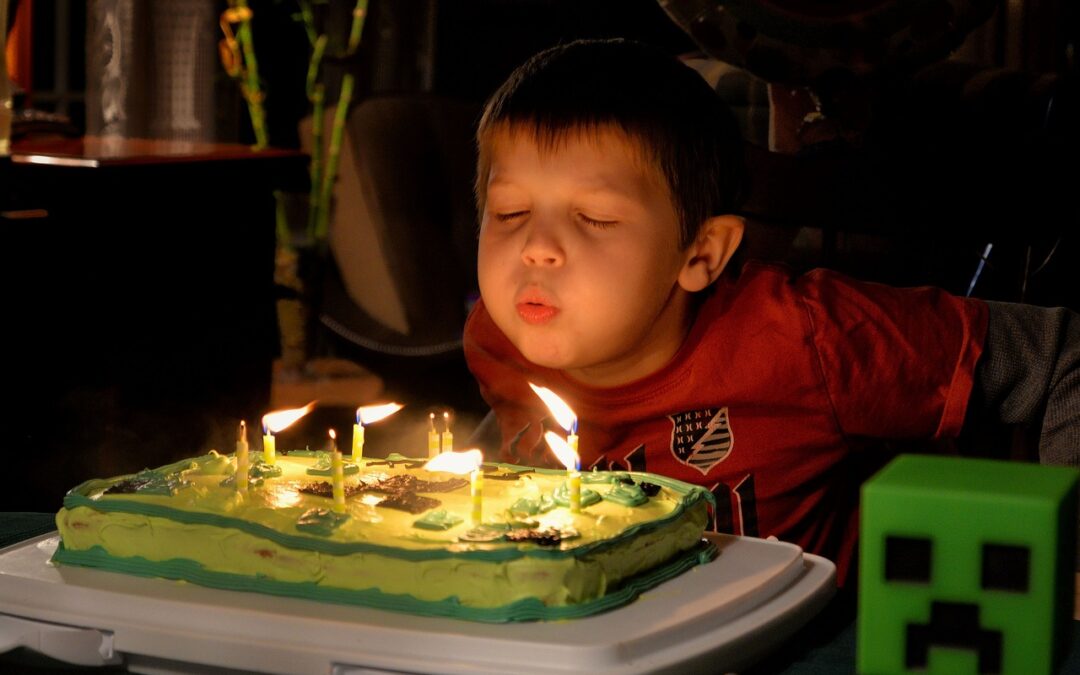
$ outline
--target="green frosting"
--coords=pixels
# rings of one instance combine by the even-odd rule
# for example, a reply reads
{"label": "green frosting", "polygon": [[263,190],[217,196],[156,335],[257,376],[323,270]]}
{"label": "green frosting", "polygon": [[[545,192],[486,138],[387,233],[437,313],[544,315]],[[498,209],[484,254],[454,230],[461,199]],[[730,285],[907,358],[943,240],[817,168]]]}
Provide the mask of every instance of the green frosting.
{"label": "green frosting", "polygon": [[[329,476],[332,474],[332,460],[329,453],[320,452],[316,454],[316,460],[315,464],[307,469],[308,475]],[[350,475],[359,474],[360,468],[354,463],[343,459],[343,475]]]}
{"label": "green frosting", "polygon": [[[569,507],[570,503],[570,489],[569,491],[568,481],[560,484],[555,489],[552,496],[554,503],[559,506]],[[582,488],[580,492],[580,506],[583,508],[597,503],[601,501],[601,496],[595,491],[590,489]]]}
{"label": "green frosting", "polygon": [[191,466],[189,470],[198,475],[222,475],[231,474],[234,470],[234,466],[230,457],[221,455],[212,449],[209,454],[188,462]]}
{"label": "green frosting", "polygon": [[615,482],[610,490],[603,494],[601,498],[626,506],[638,506],[648,501],[648,497],[639,485],[620,482]]}
{"label": "green frosting", "polygon": [[599,598],[576,604],[550,607],[537,598],[524,598],[500,607],[488,608],[466,606],[455,595],[438,601],[422,600],[410,595],[385,593],[376,589],[346,590],[322,586],[312,582],[292,583],[261,577],[255,577],[211,571],[194,561],[179,558],[159,563],[136,556],[120,558],[112,556],[99,546],[79,551],[67,549],[61,542],[52,560],[65,564],[108,569],[138,576],[184,580],[204,586],[226,590],[251,591],[339,604],[358,605],[384,610],[439,617],[446,617],[491,623],[500,623],[543,620],[565,620],[581,618],[613,609],[628,603],[644,592],[697,566],[715,559],[718,553],[714,545],[703,540],[699,545],[678,555],[665,564],[632,578]]}
{"label": "green frosting", "polygon": [[463,522],[463,518],[449,513],[445,510],[430,511],[413,523],[414,527],[432,530],[446,530]]}
{"label": "green frosting", "polygon": [[581,479],[583,484],[599,484],[610,483],[618,479],[626,478],[627,473],[599,472],[595,467],[592,471],[581,473]]}
{"label": "green frosting", "polygon": [[335,513],[331,510],[323,508],[315,508],[305,512],[297,519],[296,528],[301,531],[323,536],[329,536],[349,518],[348,514]]}
{"label": "green frosting", "polygon": [[251,467],[249,474],[253,478],[273,478],[280,477],[283,473],[280,466],[267,464],[260,456],[256,462]]}
{"label": "green frosting", "polygon": [[509,508],[510,513],[515,516],[519,516],[523,515],[530,516],[548,512],[557,506],[555,500],[549,495],[545,494],[537,498],[522,497],[515,501]]}

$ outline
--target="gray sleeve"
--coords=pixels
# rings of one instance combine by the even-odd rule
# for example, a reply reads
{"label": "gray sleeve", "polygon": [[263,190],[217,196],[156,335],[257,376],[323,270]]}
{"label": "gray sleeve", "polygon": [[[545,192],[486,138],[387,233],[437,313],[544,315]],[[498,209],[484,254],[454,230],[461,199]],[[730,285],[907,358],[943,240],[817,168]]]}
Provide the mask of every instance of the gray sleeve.
{"label": "gray sleeve", "polygon": [[1005,424],[1042,425],[1039,440],[1039,460],[1045,464],[1080,466],[1080,315],[1065,308],[1046,308],[1014,303],[988,302],[989,320],[983,354],[976,368],[975,393],[992,414]]}

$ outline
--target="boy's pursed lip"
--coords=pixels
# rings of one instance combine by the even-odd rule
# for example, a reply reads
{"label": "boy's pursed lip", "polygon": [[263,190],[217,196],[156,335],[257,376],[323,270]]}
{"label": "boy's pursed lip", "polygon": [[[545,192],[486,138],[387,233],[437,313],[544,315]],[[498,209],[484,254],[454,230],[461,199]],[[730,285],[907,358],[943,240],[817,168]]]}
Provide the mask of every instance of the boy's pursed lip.
{"label": "boy's pursed lip", "polygon": [[546,304],[530,302],[519,302],[516,306],[518,314],[526,323],[537,325],[546,323],[553,319],[559,312],[558,308]]}

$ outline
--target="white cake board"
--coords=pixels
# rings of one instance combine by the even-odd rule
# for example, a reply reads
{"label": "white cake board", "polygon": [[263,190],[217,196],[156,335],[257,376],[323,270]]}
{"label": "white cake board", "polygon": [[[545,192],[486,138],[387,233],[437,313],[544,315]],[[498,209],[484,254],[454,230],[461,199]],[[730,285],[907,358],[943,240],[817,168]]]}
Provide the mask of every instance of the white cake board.
{"label": "white cake board", "polygon": [[54,532],[0,550],[0,652],[22,645],[68,662],[87,664],[123,663],[132,671],[150,673],[257,671],[277,673],[582,673],[723,672],[746,666],[761,657],[816,615],[835,591],[835,565],[788,543],[711,534],[720,551],[717,558],[649,591],[630,604],[609,612],[571,621],[494,624],[413,615],[242,592],[219,591],[182,582],[144,578],[49,563],[59,539]]}

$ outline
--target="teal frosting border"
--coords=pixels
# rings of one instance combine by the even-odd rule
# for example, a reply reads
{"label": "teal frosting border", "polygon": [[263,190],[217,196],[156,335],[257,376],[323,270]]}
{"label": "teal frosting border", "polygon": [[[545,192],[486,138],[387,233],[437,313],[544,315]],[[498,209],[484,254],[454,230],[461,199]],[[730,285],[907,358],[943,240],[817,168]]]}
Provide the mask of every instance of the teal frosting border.
{"label": "teal frosting border", "polygon": [[[284,547],[336,555],[371,553],[411,561],[455,559],[502,562],[523,558],[559,559],[584,556],[618,545],[628,537],[636,537],[674,522],[704,499],[715,509],[715,499],[709,491],[701,487],[666,477],[642,472],[618,472],[662,485],[685,496],[684,500],[665,517],[631,526],[614,538],[564,549],[529,545],[519,547],[482,550],[406,549],[366,542],[343,542],[322,538],[290,534],[247,520],[203,512],[182,510],[167,506],[128,500],[118,495],[107,499],[91,498],[86,495],[131,477],[126,475],[108,479],[96,479],[84,482],[68,492],[62,503],[67,509],[82,506],[105,512],[120,512],[169,519],[183,524],[230,528],[272,541]],[[182,470],[191,466],[194,460],[184,460],[155,470]],[[485,465],[517,470],[529,468],[515,465],[485,463]],[[533,469],[539,473],[564,474],[565,470]]]}
{"label": "teal frosting border", "polygon": [[52,560],[64,564],[103,569],[131,575],[187,581],[203,586],[225,590],[254,592],[427,616],[444,617],[489,623],[500,623],[576,619],[611,610],[631,602],[642,593],[699,565],[713,560],[719,554],[714,544],[705,539],[665,564],[627,580],[601,598],[573,605],[549,607],[536,598],[524,599],[498,608],[479,608],[464,606],[454,597],[439,601],[425,601],[406,594],[389,594],[373,589],[355,590],[323,586],[310,582],[286,582],[260,577],[210,571],[197,562],[187,559],[175,559],[157,562],[140,557],[119,557],[111,555],[99,546],[80,551],[66,549],[60,542]]}

